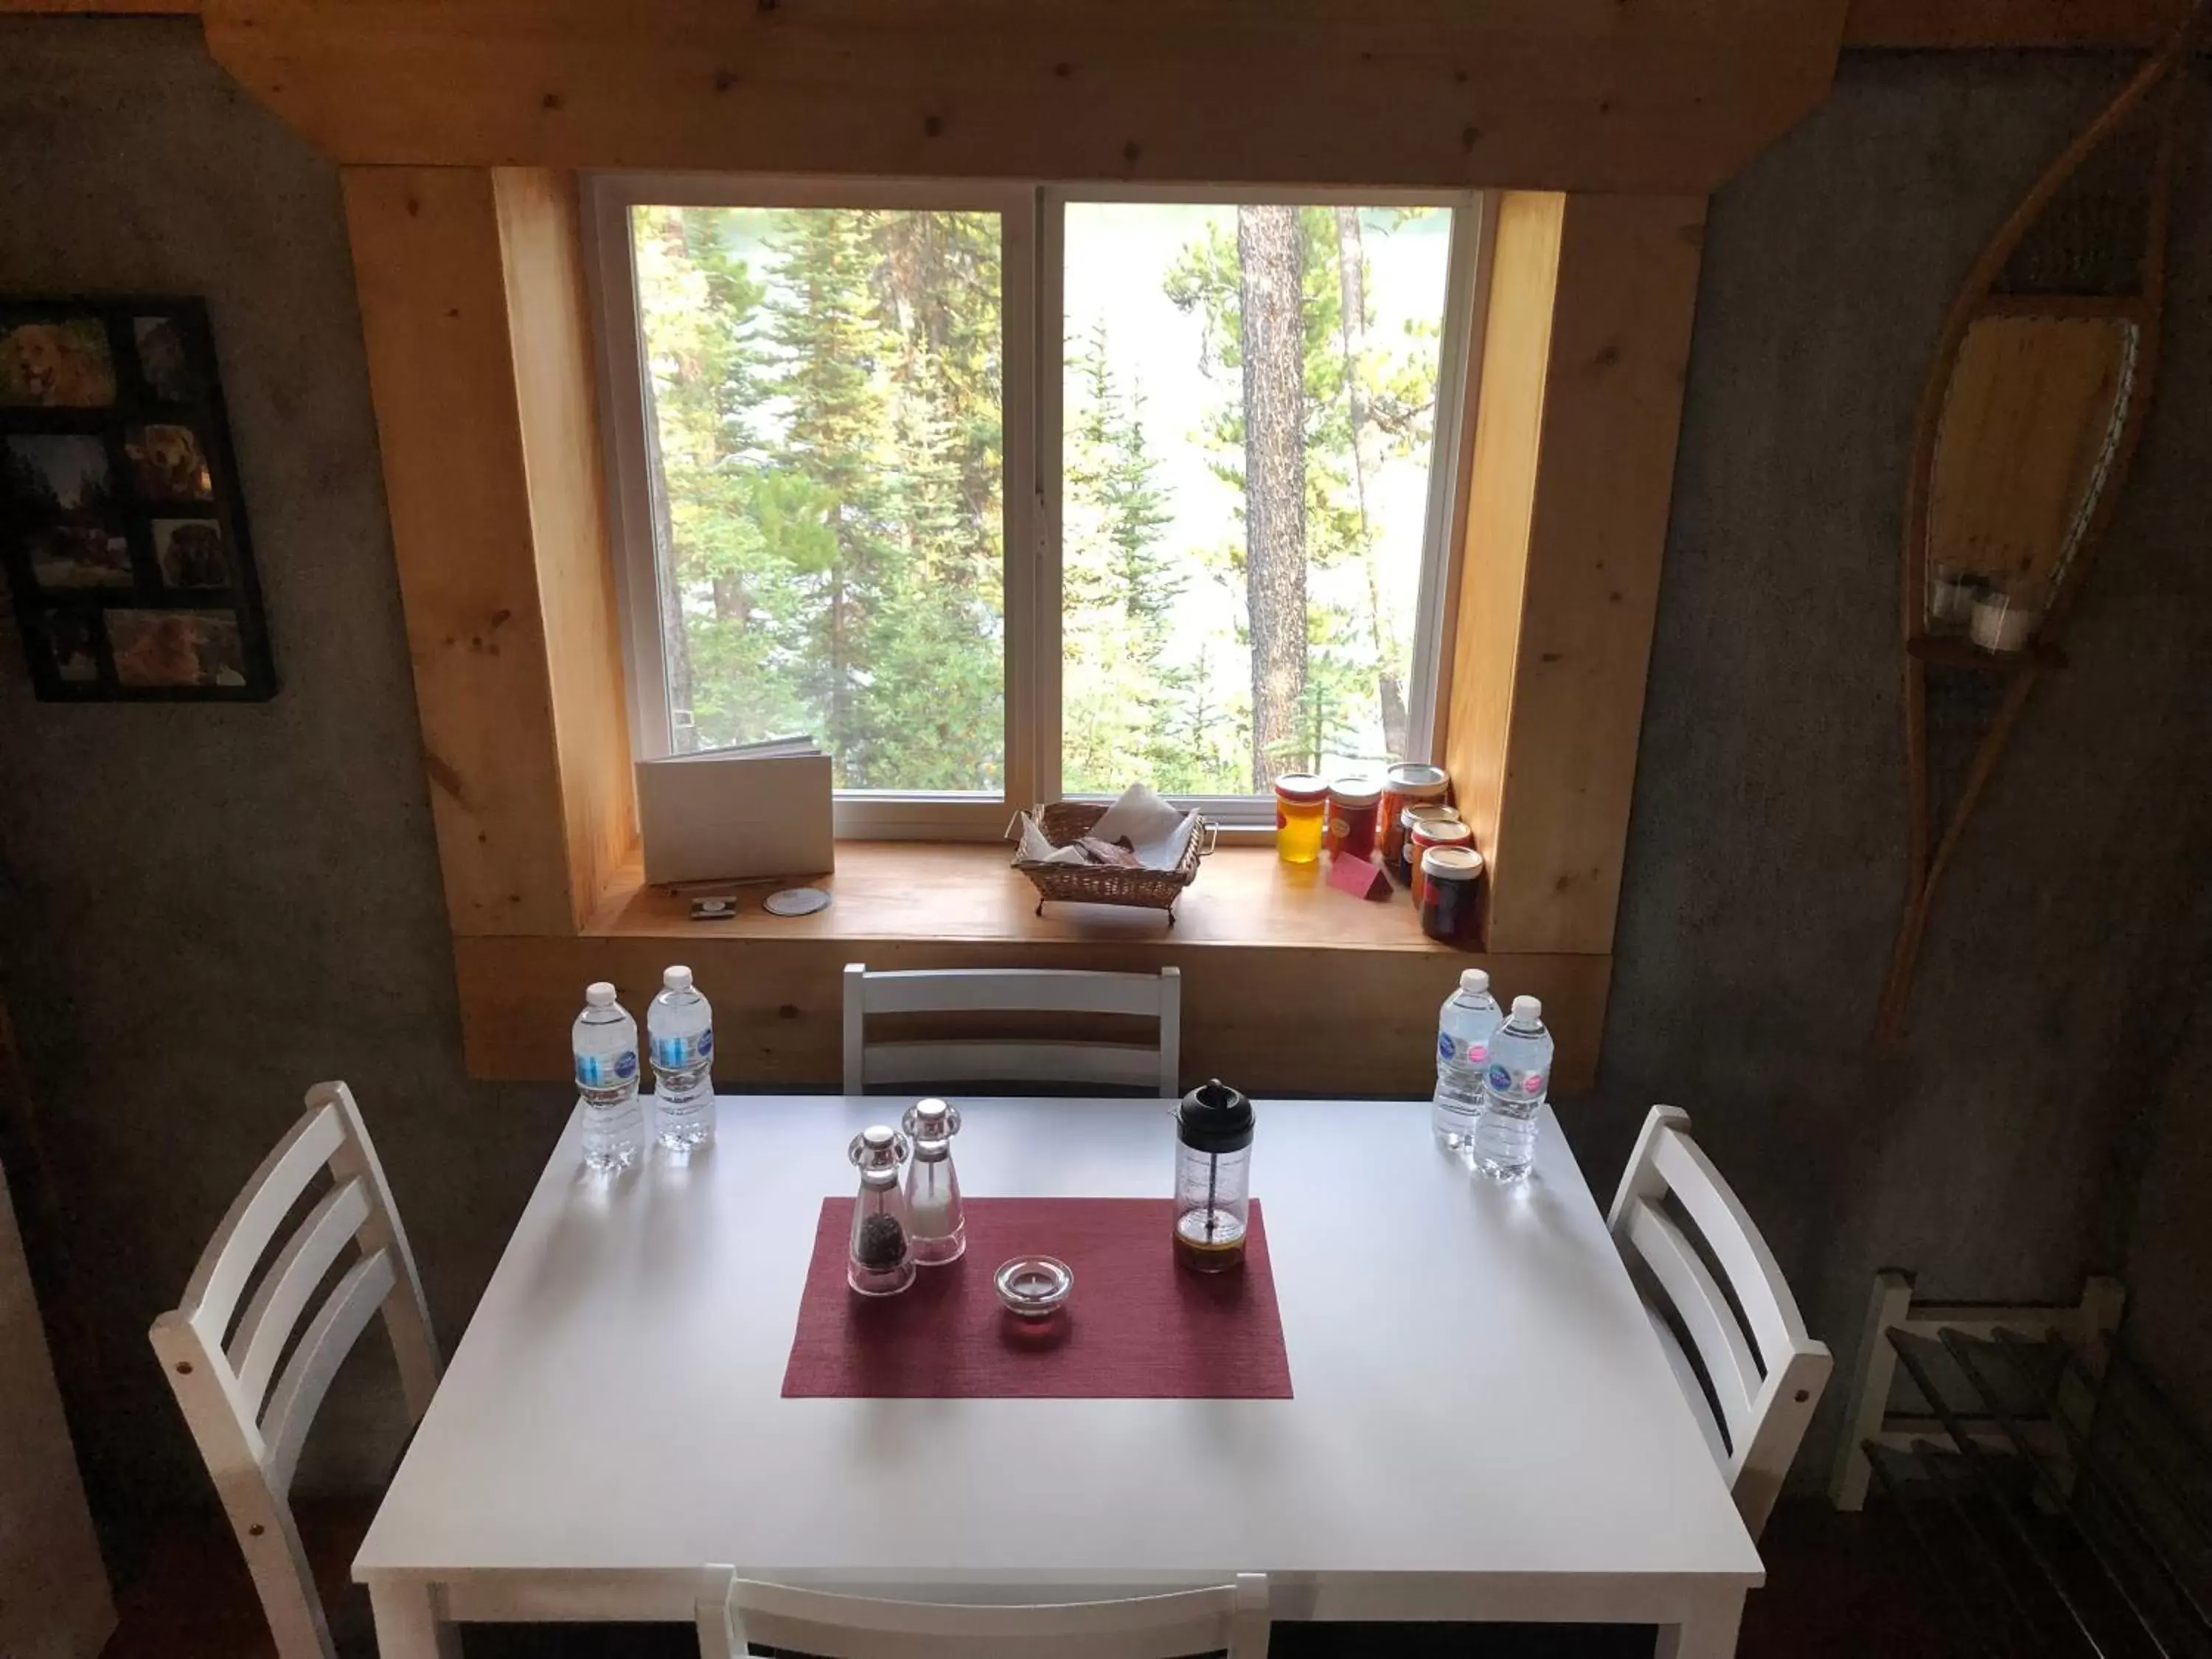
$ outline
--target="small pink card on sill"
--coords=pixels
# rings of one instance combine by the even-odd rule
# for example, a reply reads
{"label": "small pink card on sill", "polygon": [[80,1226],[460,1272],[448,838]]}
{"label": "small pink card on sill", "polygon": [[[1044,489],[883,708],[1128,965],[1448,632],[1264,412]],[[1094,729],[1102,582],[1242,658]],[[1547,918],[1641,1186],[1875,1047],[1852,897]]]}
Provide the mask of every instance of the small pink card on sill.
{"label": "small pink card on sill", "polygon": [[1370,860],[1331,857],[1327,880],[1331,885],[1359,898],[1380,901],[1390,896],[1391,884],[1386,872]]}

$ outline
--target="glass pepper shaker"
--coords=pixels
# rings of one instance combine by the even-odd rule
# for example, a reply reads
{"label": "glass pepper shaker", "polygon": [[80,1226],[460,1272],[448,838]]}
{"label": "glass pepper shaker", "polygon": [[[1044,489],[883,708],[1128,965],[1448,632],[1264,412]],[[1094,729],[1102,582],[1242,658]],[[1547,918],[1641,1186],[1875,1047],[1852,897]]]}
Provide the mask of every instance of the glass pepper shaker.
{"label": "glass pepper shaker", "polygon": [[1249,1161],[1255,1118],[1251,1103],[1243,1093],[1214,1079],[1184,1096],[1177,1110],[1177,1159],[1174,1245],[1178,1263],[1194,1271],[1213,1273],[1239,1267],[1243,1261],[1248,1226]]}
{"label": "glass pepper shaker", "polygon": [[848,1155],[860,1172],[860,1185],[854,1209],[848,1252],[848,1281],[854,1291],[866,1296],[889,1296],[906,1290],[916,1276],[910,1245],[906,1200],[900,1187],[900,1167],[910,1150],[905,1137],[887,1125],[870,1126],[851,1142]]}
{"label": "glass pepper shaker", "polygon": [[912,1259],[918,1266],[943,1266],[957,1261],[964,1251],[964,1216],[957,1176],[951,1153],[950,1139],[960,1130],[961,1120],[957,1109],[944,1100],[927,1097],[905,1112],[902,1125],[912,1141],[912,1156],[904,1181]]}

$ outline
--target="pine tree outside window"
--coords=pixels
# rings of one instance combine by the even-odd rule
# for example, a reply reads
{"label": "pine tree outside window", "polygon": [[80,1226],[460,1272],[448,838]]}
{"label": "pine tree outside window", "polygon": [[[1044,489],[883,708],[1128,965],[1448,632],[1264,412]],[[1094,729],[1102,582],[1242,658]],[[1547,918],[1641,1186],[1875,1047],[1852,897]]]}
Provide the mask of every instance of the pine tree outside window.
{"label": "pine tree outside window", "polygon": [[1148,782],[1228,824],[1272,824],[1271,779],[1285,770],[1378,771],[1393,759],[1428,758],[1476,241],[1474,198],[1372,192],[1357,201],[908,181],[836,183],[598,175],[588,181],[635,746],[649,756],[806,733],[833,755],[841,836],[988,838],[1003,832],[1011,807]]}

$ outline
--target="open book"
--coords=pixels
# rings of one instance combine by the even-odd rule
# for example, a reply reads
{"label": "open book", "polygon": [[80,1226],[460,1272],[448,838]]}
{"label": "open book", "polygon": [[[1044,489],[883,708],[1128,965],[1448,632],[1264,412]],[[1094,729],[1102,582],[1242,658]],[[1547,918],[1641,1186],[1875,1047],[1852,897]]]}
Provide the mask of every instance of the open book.
{"label": "open book", "polygon": [[834,842],[830,760],[809,737],[790,737],[636,762],[635,769],[645,879],[660,884],[820,874],[832,869]]}

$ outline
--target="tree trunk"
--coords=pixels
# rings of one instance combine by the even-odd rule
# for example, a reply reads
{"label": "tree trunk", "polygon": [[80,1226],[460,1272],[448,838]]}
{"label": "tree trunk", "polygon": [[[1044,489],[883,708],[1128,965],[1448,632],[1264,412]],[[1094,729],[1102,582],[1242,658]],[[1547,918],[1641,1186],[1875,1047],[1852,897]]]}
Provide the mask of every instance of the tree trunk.
{"label": "tree trunk", "polygon": [[1372,415],[1362,368],[1366,348],[1364,243],[1358,208],[1340,206],[1334,210],[1340,285],[1340,326],[1352,444],[1352,465],[1360,548],[1370,606],[1370,641],[1376,659],[1377,691],[1386,751],[1395,758],[1404,758],[1408,729],[1396,635],[1383,607],[1379,556],[1369,510],[1369,481],[1378,465],[1371,447]]}
{"label": "tree trunk", "polygon": [[1297,207],[1249,204],[1237,210],[1245,464],[1246,579],[1252,682],[1252,788],[1262,792],[1297,747],[1307,643],[1302,302],[1303,243]]}

